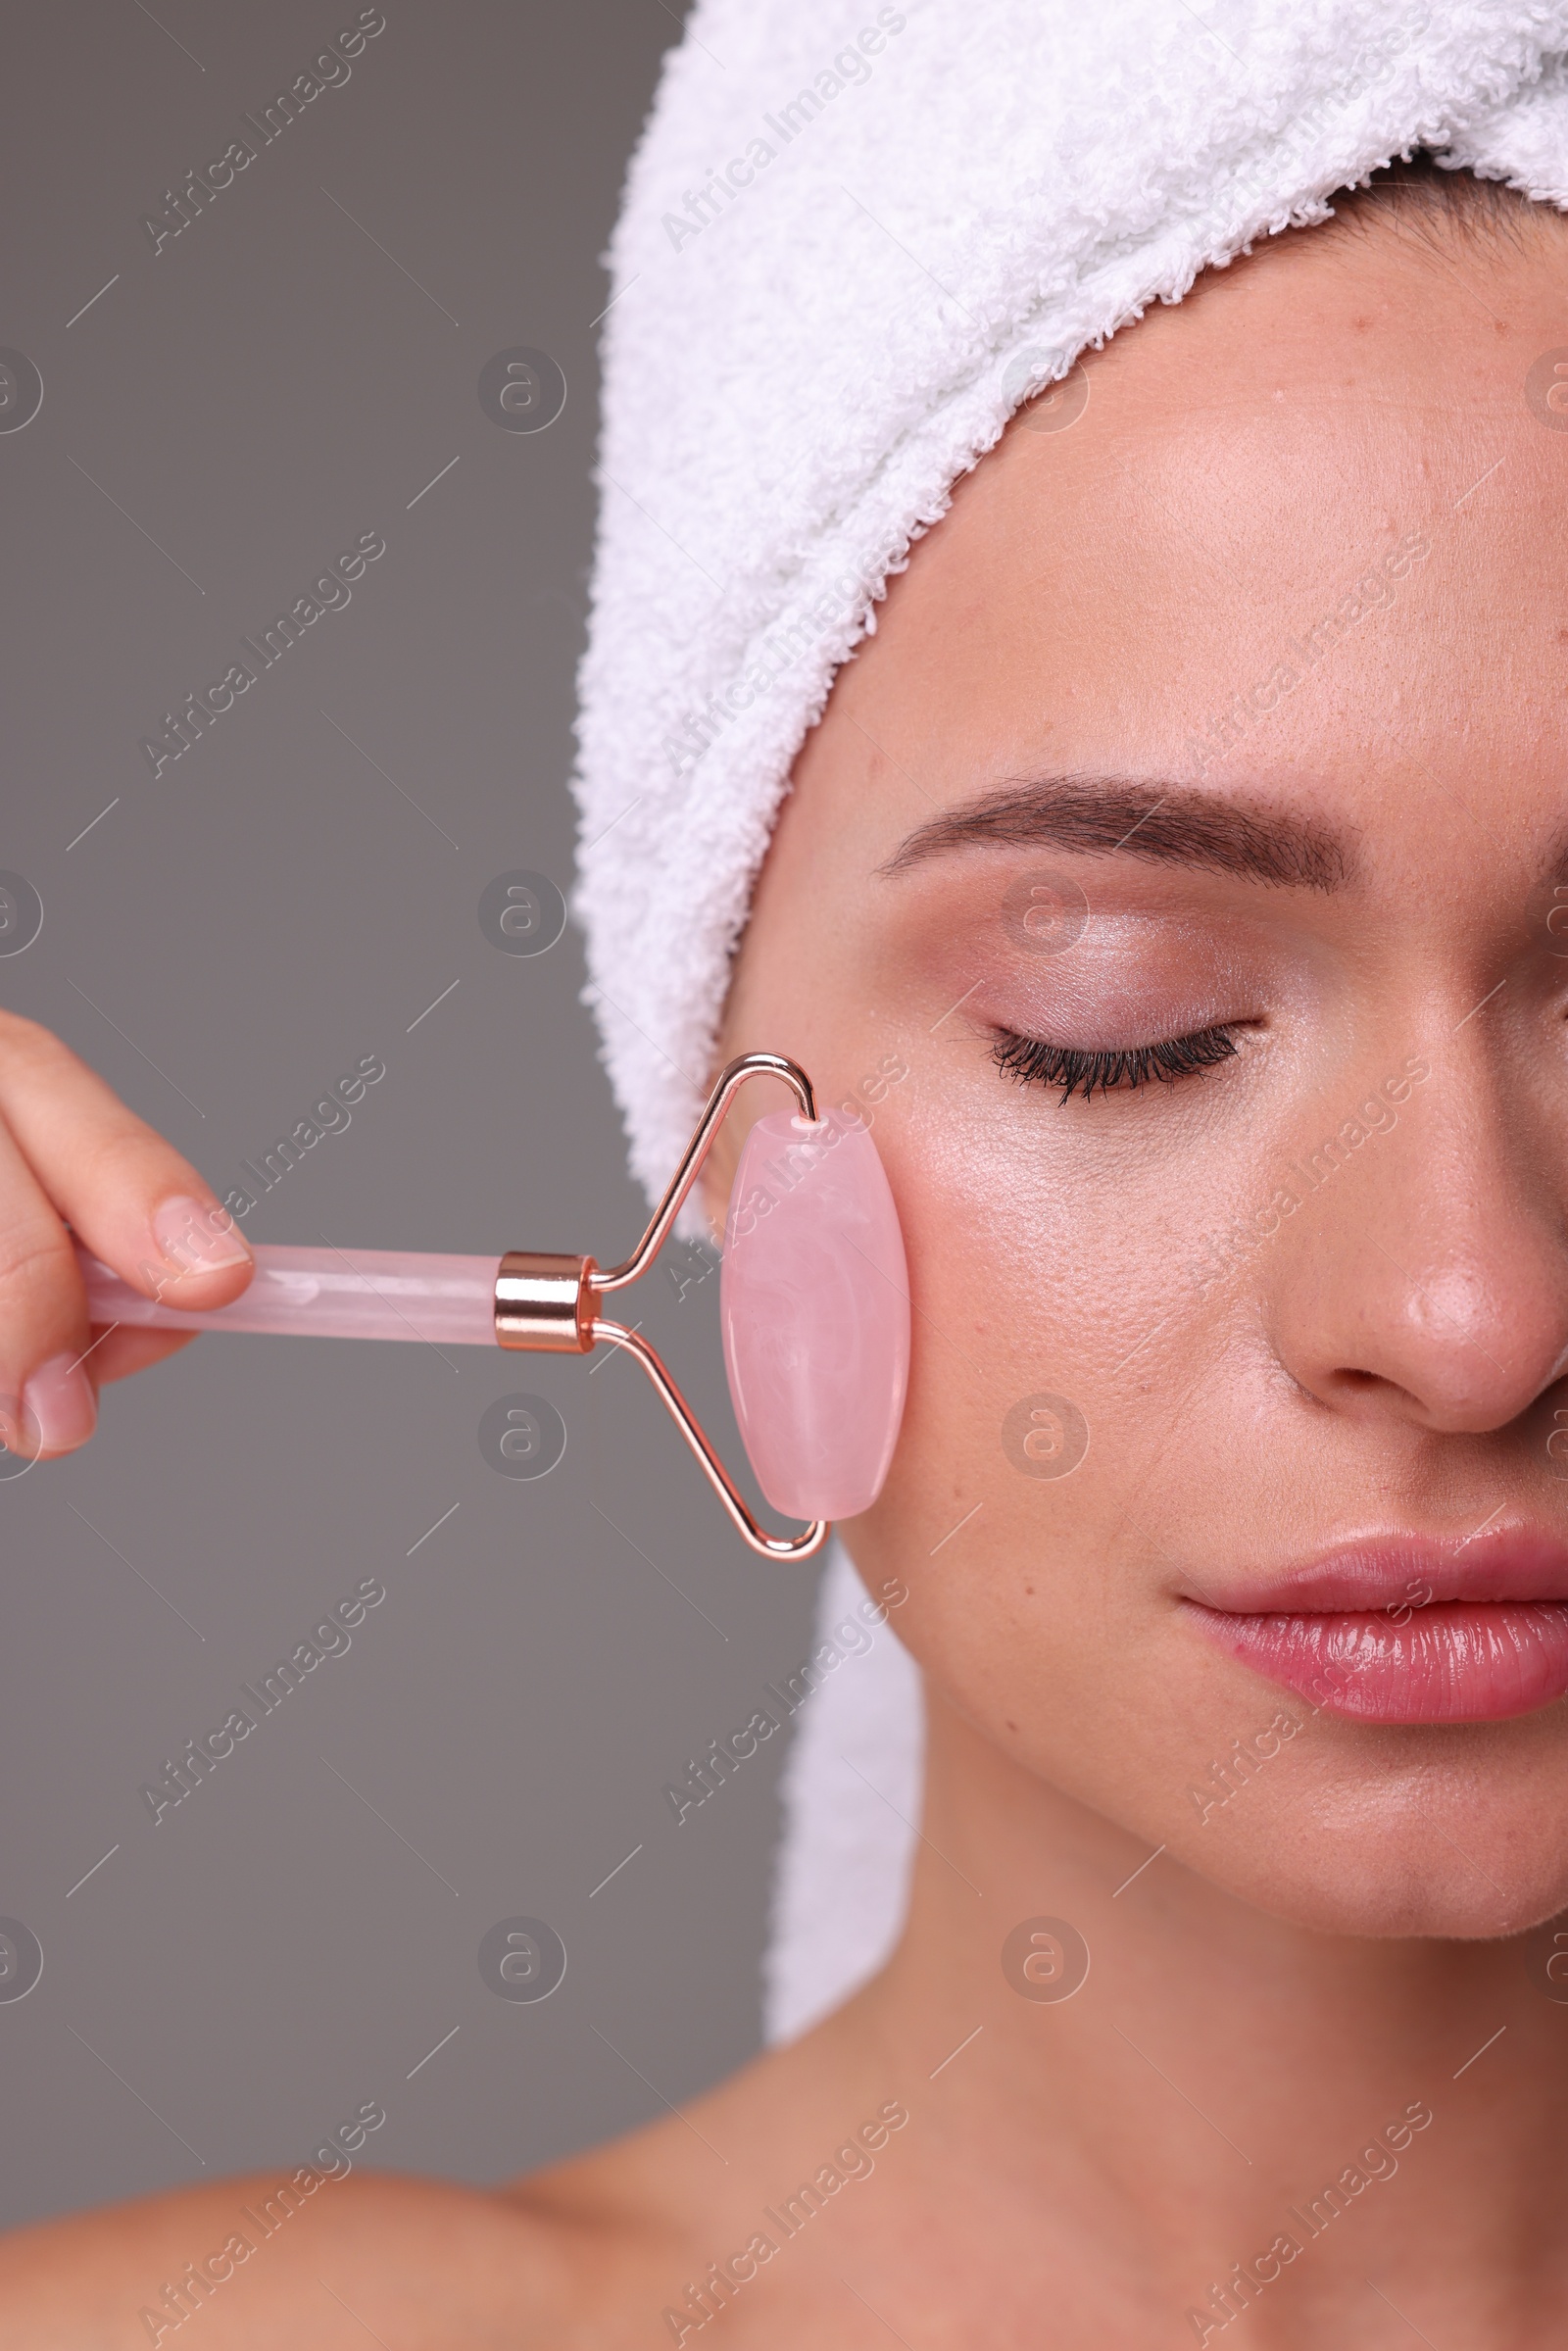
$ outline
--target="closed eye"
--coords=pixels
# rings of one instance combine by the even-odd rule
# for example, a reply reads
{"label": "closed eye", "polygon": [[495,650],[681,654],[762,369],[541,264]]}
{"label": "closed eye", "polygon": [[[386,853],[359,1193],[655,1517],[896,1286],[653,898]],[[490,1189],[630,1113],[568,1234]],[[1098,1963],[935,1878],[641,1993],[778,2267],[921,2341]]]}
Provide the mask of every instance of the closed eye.
{"label": "closed eye", "polygon": [[1022,1085],[1060,1086],[1060,1102],[1079,1091],[1087,1102],[1097,1089],[1104,1094],[1116,1086],[1137,1090],[1153,1081],[1169,1083],[1200,1072],[1235,1054],[1238,1050],[1229,1028],[1219,1025],[1166,1041],[1127,1049],[1076,1049],[1000,1029],[993,1031],[993,1057],[1000,1071]]}

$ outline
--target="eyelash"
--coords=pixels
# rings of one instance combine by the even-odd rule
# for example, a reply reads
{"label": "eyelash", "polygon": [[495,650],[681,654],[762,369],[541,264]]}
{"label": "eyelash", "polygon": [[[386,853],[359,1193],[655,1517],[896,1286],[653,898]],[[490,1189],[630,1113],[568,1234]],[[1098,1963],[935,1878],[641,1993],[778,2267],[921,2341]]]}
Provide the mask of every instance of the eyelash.
{"label": "eyelash", "polygon": [[1123,1085],[1137,1091],[1152,1080],[1166,1084],[1197,1073],[1234,1055],[1238,1050],[1227,1028],[1217,1027],[1139,1048],[1085,1051],[998,1030],[992,1055],[1000,1071],[1024,1085],[1061,1086],[1060,1102],[1079,1090],[1087,1102],[1097,1088],[1102,1093]]}

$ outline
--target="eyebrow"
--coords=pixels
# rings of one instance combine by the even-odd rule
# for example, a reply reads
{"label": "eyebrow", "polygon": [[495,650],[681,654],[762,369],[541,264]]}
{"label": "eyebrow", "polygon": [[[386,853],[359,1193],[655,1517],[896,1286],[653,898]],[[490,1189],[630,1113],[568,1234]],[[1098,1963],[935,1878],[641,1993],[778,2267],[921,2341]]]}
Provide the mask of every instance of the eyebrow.
{"label": "eyebrow", "polygon": [[964,807],[930,820],[909,833],[879,872],[898,876],[932,857],[972,846],[1049,846],[1089,854],[1117,853],[1152,862],[1203,869],[1279,886],[1333,892],[1345,886],[1353,869],[1351,851],[1339,836],[1309,819],[1188,787],[1166,789],[1133,778],[1073,773],[1013,782]]}

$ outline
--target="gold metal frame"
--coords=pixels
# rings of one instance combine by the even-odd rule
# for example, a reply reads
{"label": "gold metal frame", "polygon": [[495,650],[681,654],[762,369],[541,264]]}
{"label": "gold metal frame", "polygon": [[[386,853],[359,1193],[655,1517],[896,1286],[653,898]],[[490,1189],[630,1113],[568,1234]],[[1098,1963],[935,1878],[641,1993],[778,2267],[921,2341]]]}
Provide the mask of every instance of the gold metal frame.
{"label": "gold metal frame", "polygon": [[796,1537],[769,1536],[757,1522],[660,1355],[638,1333],[601,1315],[600,1302],[609,1294],[629,1287],[651,1267],[697,1177],[734,1096],[748,1079],[760,1075],[775,1077],[792,1089],[805,1118],[816,1122],[813,1088],[804,1069],[785,1056],[759,1052],[733,1059],[720,1074],[669,1186],[631,1257],[604,1272],[592,1257],[511,1250],[501,1260],[495,1287],[495,1323],[498,1345],[514,1350],[587,1353],[601,1342],[623,1348],[639,1362],[672,1416],[746,1543],[763,1557],[805,1559],[819,1551],[829,1532],[828,1521],[815,1520]]}

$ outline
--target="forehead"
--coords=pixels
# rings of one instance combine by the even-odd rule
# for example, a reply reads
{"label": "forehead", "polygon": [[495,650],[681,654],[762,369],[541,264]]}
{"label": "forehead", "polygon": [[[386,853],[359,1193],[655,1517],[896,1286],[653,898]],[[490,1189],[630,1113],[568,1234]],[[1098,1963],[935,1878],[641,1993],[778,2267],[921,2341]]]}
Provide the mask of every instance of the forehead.
{"label": "forehead", "polygon": [[1564,334],[1568,230],[1554,223],[1521,250],[1454,242],[1453,253],[1419,251],[1392,232],[1306,231],[1201,282],[1182,306],[1156,310],[1088,361],[1089,404],[1065,430],[1037,430],[1026,413],[974,470],[890,593],[884,623],[858,664],[853,705],[867,727],[886,719],[918,755],[922,787],[950,807],[1017,774],[1083,770],[1293,794],[1328,817],[1361,814],[1396,787],[1408,808],[1459,787],[1512,797],[1522,818],[1556,816],[1568,739],[1561,684],[1568,640],[1568,432],[1556,430],[1531,372]]}

